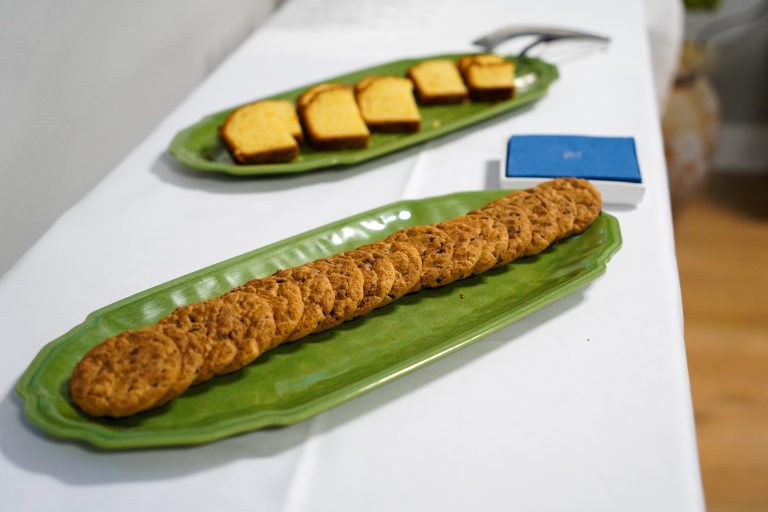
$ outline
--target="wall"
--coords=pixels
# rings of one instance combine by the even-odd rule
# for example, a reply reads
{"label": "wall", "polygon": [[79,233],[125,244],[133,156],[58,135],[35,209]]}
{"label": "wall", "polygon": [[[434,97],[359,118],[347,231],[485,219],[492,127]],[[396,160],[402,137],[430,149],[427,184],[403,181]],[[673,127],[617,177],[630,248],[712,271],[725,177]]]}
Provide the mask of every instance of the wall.
{"label": "wall", "polygon": [[156,0],[110,1],[0,0],[0,205],[0,276],[68,208],[85,194],[151,131],[153,127],[274,9],[276,0]]}

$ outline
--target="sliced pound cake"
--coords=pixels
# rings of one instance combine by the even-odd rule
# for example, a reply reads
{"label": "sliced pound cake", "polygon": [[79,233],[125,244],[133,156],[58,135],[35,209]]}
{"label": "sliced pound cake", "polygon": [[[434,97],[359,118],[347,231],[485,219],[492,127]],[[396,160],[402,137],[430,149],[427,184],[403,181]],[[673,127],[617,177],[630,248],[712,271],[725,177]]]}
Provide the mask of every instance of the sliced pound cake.
{"label": "sliced pound cake", "polygon": [[364,79],[357,84],[355,88],[356,97],[362,117],[370,130],[382,132],[415,132],[420,129],[421,117],[413,95],[413,83],[409,79],[396,76],[372,76]]}
{"label": "sliced pound cake", "polygon": [[467,89],[454,62],[440,59],[424,61],[408,69],[408,75],[414,82],[419,103],[427,105],[436,104],[460,103],[466,99],[468,95]]}
{"label": "sliced pound cake", "polygon": [[325,150],[348,149],[364,148],[368,145],[370,133],[360,113],[351,87],[341,84],[321,84],[311,88],[299,97],[297,101],[300,115],[311,145],[317,149]]}
{"label": "sliced pound cake", "polygon": [[252,103],[236,109],[227,118],[219,130],[221,136],[236,161],[243,164],[283,163],[293,160],[299,153],[298,141],[302,140],[302,132],[293,104],[286,100],[264,100]]}
{"label": "sliced pound cake", "polygon": [[498,55],[490,54],[480,54],[467,56],[460,58],[458,66],[469,90],[470,96],[474,101],[499,101],[509,99],[514,95],[514,64]]}

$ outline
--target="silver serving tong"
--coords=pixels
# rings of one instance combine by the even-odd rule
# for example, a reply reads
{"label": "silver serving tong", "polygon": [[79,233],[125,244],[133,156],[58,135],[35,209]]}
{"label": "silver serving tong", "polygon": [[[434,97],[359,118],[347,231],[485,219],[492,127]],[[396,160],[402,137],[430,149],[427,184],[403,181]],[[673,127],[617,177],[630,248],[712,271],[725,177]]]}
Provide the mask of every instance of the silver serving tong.
{"label": "silver serving tong", "polygon": [[521,50],[518,56],[523,58],[533,48],[542,43],[547,43],[560,40],[584,40],[598,42],[605,44],[610,43],[610,38],[602,35],[575,30],[552,27],[541,27],[519,26],[509,26],[499,29],[476,40],[472,44],[479,46],[487,52],[490,52],[502,43],[511,39],[526,36],[534,36],[537,38]]}

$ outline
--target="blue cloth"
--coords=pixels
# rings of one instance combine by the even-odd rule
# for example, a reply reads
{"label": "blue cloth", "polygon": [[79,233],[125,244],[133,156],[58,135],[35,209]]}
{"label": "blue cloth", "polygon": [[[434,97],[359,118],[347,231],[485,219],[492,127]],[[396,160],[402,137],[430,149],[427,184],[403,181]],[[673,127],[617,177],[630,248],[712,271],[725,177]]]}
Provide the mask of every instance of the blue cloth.
{"label": "blue cloth", "polygon": [[537,178],[576,177],[588,179],[642,183],[637,157],[634,139],[625,137],[603,137],[560,135],[516,135],[509,138],[506,167],[506,176],[512,178],[520,177]]}

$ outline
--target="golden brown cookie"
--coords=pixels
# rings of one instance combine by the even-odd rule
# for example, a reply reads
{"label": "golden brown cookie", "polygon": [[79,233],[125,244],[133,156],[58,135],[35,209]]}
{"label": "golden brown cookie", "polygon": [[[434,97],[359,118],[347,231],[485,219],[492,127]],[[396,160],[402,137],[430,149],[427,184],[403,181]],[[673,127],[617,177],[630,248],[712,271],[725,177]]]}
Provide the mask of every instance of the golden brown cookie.
{"label": "golden brown cookie", "polygon": [[394,283],[395,277],[395,270],[391,261],[382,252],[357,249],[344,252],[343,255],[356,261],[364,277],[363,290],[363,297],[358,306],[353,318],[364,315],[372,310],[385,300]]}
{"label": "golden brown cookie", "polygon": [[304,309],[304,303],[301,290],[297,284],[284,277],[269,276],[265,278],[251,280],[233,290],[254,293],[268,302],[272,309],[275,325],[275,330],[271,345],[267,349],[277,346],[286,340],[296,330],[302,317]]}
{"label": "golden brown cookie", "polygon": [[416,248],[408,243],[380,241],[363,246],[360,249],[375,251],[385,254],[392,263],[395,271],[395,279],[386,299],[381,302],[375,307],[381,307],[403,296],[419,284],[422,270],[422,260]]}
{"label": "golden brown cookie", "polygon": [[327,276],[306,265],[281,270],[272,275],[276,277],[288,279],[299,286],[304,306],[303,314],[296,328],[286,341],[295,341],[310,334],[315,330],[326,315],[330,313],[333,307],[335,296],[333,287]]}
{"label": "golden brown cookie", "polygon": [[[264,352],[276,346],[277,326],[272,305],[259,294],[242,291],[233,291],[225,294],[218,299],[229,308],[225,314],[216,319],[219,323],[219,335],[229,335],[235,342],[238,350],[235,358],[230,365],[217,371],[218,374],[229,373],[240,369],[247,365]],[[230,310],[235,316],[229,316]]]}
{"label": "golden brown cookie", "polygon": [[214,309],[209,301],[200,302],[178,308],[159,322],[157,328],[176,343],[182,358],[182,364],[178,378],[172,387],[158,403],[165,403],[177,397],[196,381],[213,344],[207,333],[208,327],[208,321]]}
{"label": "golden brown cookie", "polygon": [[76,405],[92,416],[124,417],[150,408],[159,402],[177,380],[182,364],[182,359],[175,342],[156,329],[146,328],[135,331],[127,331],[111,338],[91,349],[77,365],[70,380],[70,396]]}
{"label": "golden brown cookie", "polygon": [[351,319],[364,295],[363,286],[364,280],[363,275],[355,260],[339,255],[333,257],[311,262],[307,265],[314,268],[327,277],[334,289],[334,303],[330,313],[326,315],[313,332],[318,333],[336,326],[347,320]]}
{"label": "golden brown cookie", "polygon": [[486,271],[502,263],[508,247],[508,242],[509,238],[506,226],[500,221],[487,215],[474,214],[472,215],[466,215],[455,218],[452,222],[457,222],[469,224],[477,227],[482,246],[482,251],[480,257],[472,270],[472,275],[477,275]]}
{"label": "golden brown cookie", "polygon": [[472,275],[474,269],[483,254],[484,246],[479,225],[461,218],[457,218],[435,225],[446,233],[454,241],[453,264],[453,271],[452,280],[456,280],[463,279]]}
{"label": "golden brown cookie", "polygon": [[491,202],[487,207],[504,207],[510,205],[519,207],[526,213],[530,221],[532,237],[529,247],[525,250],[523,255],[533,255],[542,252],[555,240],[558,234],[558,227],[555,209],[550,200],[538,193],[524,190],[514,192],[500,199]]}
{"label": "golden brown cookie", "polygon": [[488,216],[503,224],[507,231],[507,244],[501,257],[494,266],[494,268],[507,264],[519,257],[524,255],[530,246],[532,237],[532,226],[528,216],[524,210],[518,207],[510,205],[499,205],[495,206],[487,206],[475,211],[468,213],[471,215]]}
{"label": "golden brown cookie", "polygon": [[599,215],[602,207],[602,200],[600,192],[587,180],[575,178],[560,178],[540,184],[535,188],[542,189],[551,188],[568,194],[576,204],[576,217],[571,235],[576,234],[581,232],[594,222]]}
{"label": "golden brown cookie", "polygon": [[413,291],[426,288],[442,286],[451,280],[453,273],[453,259],[454,243],[445,232],[436,227],[420,225],[399,230],[385,239],[389,242],[405,242],[411,244],[418,250],[422,260],[422,272],[419,285]]}
{"label": "golden brown cookie", "polygon": [[236,321],[238,315],[233,308],[218,299],[212,299],[204,302],[208,310],[208,321],[206,335],[210,347],[201,367],[193,384],[204,382],[223,372],[235,360],[240,342],[237,338],[238,331],[237,326],[242,325]]}
{"label": "golden brown cookie", "polygon": [[573,199],[567,193],[551,188],[532,189],[550,200],[555,209],[558,229],[558,233],[556,237],[556,241],[570,236],[573,231],[576,215],[577,206]]}

